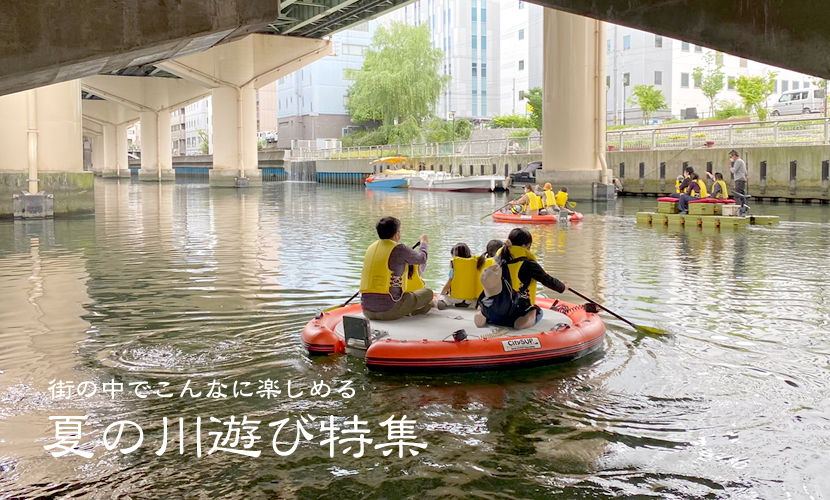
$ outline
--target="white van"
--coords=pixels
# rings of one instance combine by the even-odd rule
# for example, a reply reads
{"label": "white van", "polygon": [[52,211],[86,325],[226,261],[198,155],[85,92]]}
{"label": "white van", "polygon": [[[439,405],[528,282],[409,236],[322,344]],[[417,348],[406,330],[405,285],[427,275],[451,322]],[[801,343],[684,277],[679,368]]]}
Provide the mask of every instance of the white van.
{"label": "white van", "polygon": [[805,89],[790,91],[781,94],[773,106],[772,116],[776,116],[798,114],[806,114],[816,112],[821,112],[824,104],[825,91],[821,89]]}

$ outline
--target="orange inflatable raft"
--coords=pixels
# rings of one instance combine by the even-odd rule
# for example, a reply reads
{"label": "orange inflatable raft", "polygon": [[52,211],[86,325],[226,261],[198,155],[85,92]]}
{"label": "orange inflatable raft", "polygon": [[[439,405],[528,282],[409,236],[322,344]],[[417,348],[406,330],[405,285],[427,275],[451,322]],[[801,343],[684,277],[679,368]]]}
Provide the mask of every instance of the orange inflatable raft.
{"label": "orange inflatable raft", "polygon": [[[499,212],[492,215],[493,221],[498,222],[514,223],[525,224],[529,223],[536,224],[554,224],[560,221],[558,215],[530,215],[507,213]],[[583,220],[584,216],[580,212],[575,212],[568,217],[568,220],[573,222]]]}
{"label": "orange inflatable raft", "polygon": [[[444,371],[505,369],[567,361],[582,357],[602,348],[606,326],[597,314],[587,312],[582,306],[540,297],[536,302],[543,310],[543,318],[532,328],[519,331],[492,325],[479,329],[473,324],[474,309],[451,307],[444,310],[433,309],[427,314],[409,317],[394,321],[369,321],[364,318],[359,303],[319,314],[302,331],[302,342],[310,354],[334,354],[347,352],[365,357],[366,364],[371,370],[390,371]],[[351,324],[367,324],[364,339],[357,339],[351,332],[347,343],[343,317],[348,317]]]}

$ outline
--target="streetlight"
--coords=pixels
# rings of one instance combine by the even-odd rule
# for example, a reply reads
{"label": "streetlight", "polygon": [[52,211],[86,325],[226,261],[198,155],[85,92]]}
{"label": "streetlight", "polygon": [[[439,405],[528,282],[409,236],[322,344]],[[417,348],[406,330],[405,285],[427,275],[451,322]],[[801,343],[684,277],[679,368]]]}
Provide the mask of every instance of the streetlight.
{"label": "streetlight", "polygon": [[[451,131],[452,137],[452,141],[454,144],[454,123],[455,111],[451,111],[450,114],[452,121],[452,126]],[[454,150],[454,146],[453,144],[453,148]]]}

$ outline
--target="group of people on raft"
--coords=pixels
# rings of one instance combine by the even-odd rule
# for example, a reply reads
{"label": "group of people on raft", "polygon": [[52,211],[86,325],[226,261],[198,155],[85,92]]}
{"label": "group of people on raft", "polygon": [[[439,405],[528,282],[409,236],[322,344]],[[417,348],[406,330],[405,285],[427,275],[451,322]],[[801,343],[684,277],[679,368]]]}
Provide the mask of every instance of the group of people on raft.
{"label": "group of people on raft", "polygon": [[560,211],[564,211],[570,215],[574,213],[566,207],[568,200],[568,189],[565,187],[561,188],[559,192],[554,193],[550,183],[544,184],[544,190],[540,190],[539,185],[533,186],[527,183],[524,187],[524,192],[521,197],[508,203],[508,210],[513,213],[519,213],[527,215],[557,215]]}
{"label": "group of people on raft", "polygon": [[459,243],[452,248],[448,280],[436,300],[433,291],[426,287],[420,275],[428,260],[428,237],[423,235],[413,249],[401,242],[400,221],[393,217],[384,217],[376,225],[378,240],[371,244],[365,254],[360,286],[363,315],[371,320],[397,320],[409,315],[424,314],[432,308],[463,307],[477,308],[474,322],[478,328],[491,324],[519,329],[530,328],[542,318],[542,311],[536,304],[537,282],[562,294],[568,289],[567,284],[547,274],[531,251],[532,235],[524,228],[515,228],[510,232],[507,241],[491,240],[482,254],[475,257],[467,244]]}
{"label": "group of people on raft", "polygon": [[[683,174],[676,179],[675,193],[670,196],[678,199],[677,205],[679,214],[688,214],[688,205],[690,201],[706,198],[712,198],[718,200],[725,200],[729,198],[726,182],[720,172],[713,174],[707,171],[706,176],[713,181],[711,189],[707,189],[707,183],[695,172],[693,167],[689,166],[684,169]],[[747,171],[745,163],[739,156],[737,151],[733,150],[729,153],[730,159],[730,167],[734,180],[734,200],[741,206],[745,206],[747,178]]]}

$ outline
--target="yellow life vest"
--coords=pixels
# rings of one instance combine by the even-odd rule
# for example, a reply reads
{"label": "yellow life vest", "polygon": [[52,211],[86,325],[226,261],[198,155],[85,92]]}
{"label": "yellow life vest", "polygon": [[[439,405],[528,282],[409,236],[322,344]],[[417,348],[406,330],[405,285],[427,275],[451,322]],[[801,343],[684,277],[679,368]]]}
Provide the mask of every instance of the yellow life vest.
{"label": "yellow life vest", "polygon": [[411,265],[406,265],[403,277],[403,291],[408,292],[413,292],[425,288],[425,284],[420,274],[420,266],[416,266],[412,273],[412,277],[409,277],[409,272],[412,267]]}
{"label": "yellow life vest", "polygon": [[538,210],[543,208],[542,201],[541,197],[532,192],[528,192],[527,196],[529,200],[529,205],[528,210]]}
{"label": "yellow life vest", "polygon": [[486,258],[484,263],[481,269],[476,269],[476,275],[475,282],[476,286],[475,290],[476,298],[480,296],[483,291],[483,286],[481,283],[481,274],[484,269],[496,264],[494,258]]}
{"label": "yellow life vest", "polygon": [[719,185],[721,186],[721,193],[718,193],[717,198],[718,199],[726,199],[728,198],[728,194],[727,187],[725,181],[721,180],[719,181],[715,181],[715,182],[713,186],[713,191],[714,189],[714,185]]}
{"label": "yellow life vest", "polygon": [[703,198],[707,198],[708,194],[706,186],[704,181],[699,179],[695,181],[698,185],[700,188],[700,197]]}
{"label": "yellow life vest", "polygon": [[[515,262],[507,265],[510,272],[511,283],[514,290],[518,291],[521,287],[521,282],[518,276],[519,275],[519,271],[524,261]],[[517,259],[523,257],[533,261],[537,260],[533,253],[523,247],[513,246],[510,249],[510,254],[513,259]],[[528,290],[529,297],[531,304],[535,305],[537,282],[536,280],[531,280]]]}
{"label": "yellow life vest", "polygon": [[561,207],[565,206],[568,200],[568,193],[561,191],[560,191],[555,195],[556,205],[557,205]]}
{"label": "yellow life vest", "polygon": [[399,277],[394,277],[389,267],[389,258],[392,252],[399,244],[389,238],[373,242],[367,250],[364,257],[364,263],[361,275],[360,293],[371,293],[388,294],[392,286],[400,286],[403,292],[416,290],[424,287],[424,283],[417,271],[413,272],[413,278],[407,278],[409,266],[405,266],[404,275]]}
{"label": "yellow life vest", "polygon": [[473,257],[468,258],[454,257],[451,262],[453,270],[453,275],[450,288],[450,296],[456,299],[468,301],[473,301],[479,296],[475,293],[476,289],[476,276],[477,278],[476,268],[477,258]]}
{"label": "yellow life vest", "polygon": [[676,179],[676,193],[679,194],[681,193],[680,186],[682,182],[682,179],[678,179],[680,178]]}
{"label": "yellow life vest", "polygon": [[557,201],[557,196],[550,190],[546,190],[545,192],[544,190],[545,197],[544,201],[545,207],[553,206],[558,204]]}

